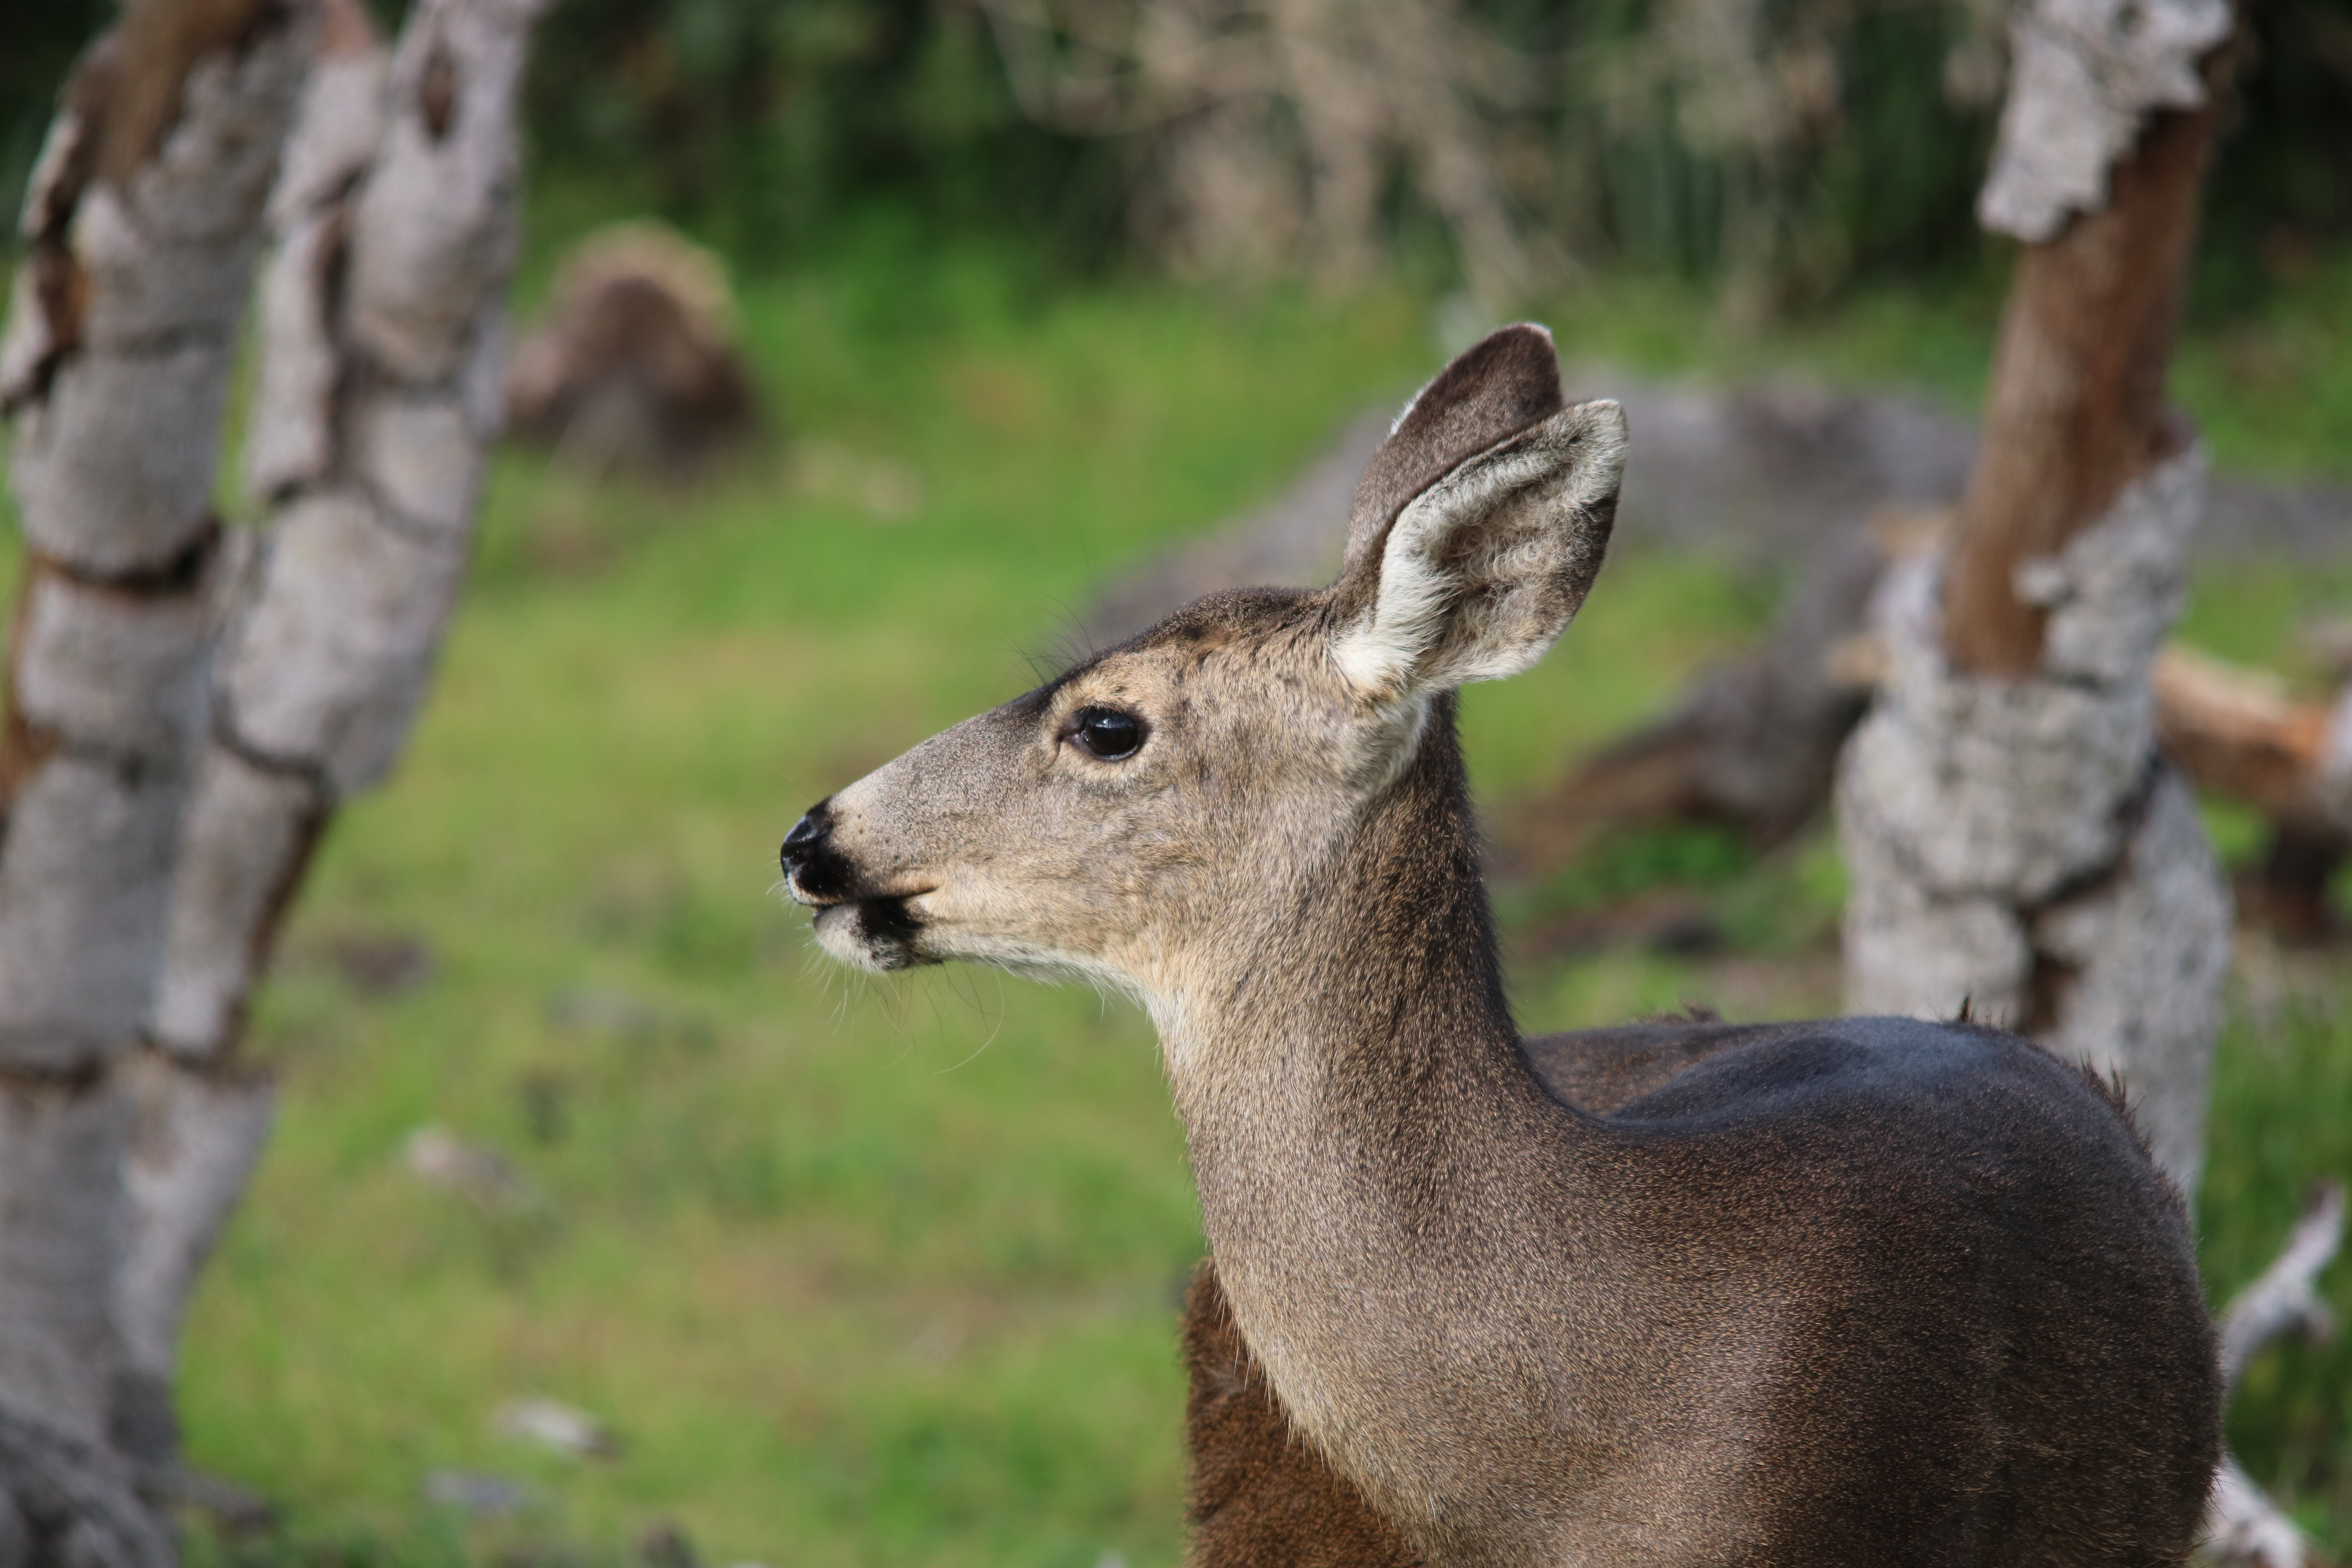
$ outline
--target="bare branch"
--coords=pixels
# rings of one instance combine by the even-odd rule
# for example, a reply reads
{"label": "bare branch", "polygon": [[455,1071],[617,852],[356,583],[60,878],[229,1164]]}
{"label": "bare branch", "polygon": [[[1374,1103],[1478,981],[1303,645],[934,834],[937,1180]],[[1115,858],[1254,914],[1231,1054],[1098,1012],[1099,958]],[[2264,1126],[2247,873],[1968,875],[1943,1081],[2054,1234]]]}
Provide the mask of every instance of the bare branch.
{"label": "bare branch", "polygon": [[2153,671],[2158,732],[2166,748],[2200,784],[2245,800],[2278,824],[2317,835],[2352,836],[2352,689],[2330,704],[2294,700],[2268,673],[2234,666],[2177,645],[2159,656]]}
{"label": "bare branch", "polygon": [[2226,1387],[2234,1388],[2252,1356],[2272,1340],[2292,1332],[2321,1340],[2333,1334],[2335,1324],[2331,1309],[2316,1290],[2316,1280],[2340,1248],[2346,1218],[2346,1190],[2341,1183],[2327,1183],[2317,1190],[2278,1258],[2258,1279],[2233,1297],[2220,1323],[2221,1365]]}
{"label": "bare branch", "polygon": [[2234,1460],[2226,1455],[2216,1476],[2206,1521],[2206,1539],[2198,1554],[2201,1560],[2232,1568],[2320,1568],[2311,1542],[2293,1521],[2278,1509]]}

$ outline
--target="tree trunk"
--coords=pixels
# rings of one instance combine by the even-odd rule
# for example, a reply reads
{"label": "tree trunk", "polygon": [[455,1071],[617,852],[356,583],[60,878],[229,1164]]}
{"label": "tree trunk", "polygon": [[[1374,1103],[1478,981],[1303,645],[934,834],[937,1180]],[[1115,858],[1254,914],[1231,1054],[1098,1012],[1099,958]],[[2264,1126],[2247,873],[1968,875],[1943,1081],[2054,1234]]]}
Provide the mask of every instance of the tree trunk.
{"label": "tree trunk", "polygon": [[1838,812],[1852,887],[1845,921],[1850,1010],[1954,1016],[1962,1005],[2123,1075],[2158,1162],[2191,1194],[2201,1160],[2206,1086],[2230,945],[2230,901],[2186,786],[2156,752],[2147,669],[2179,601],[2182,545],[2195,520],[2202,456],[2191,449],[2135,483],[2114,511],[2039,569],[2040,581],[2061,585],[2036,678],[1972,677],[1951,668],[1937,637],[1935,563],[1898,569],[1888,584],[1888,684],[1843,759]]}
{"label": "tree trunk", "polygon": [[261,368],[247,454],[247,481],[269,510],[268,524],[218,657],[211,735],[195,772],[140,1092],[141,1120],[128,1181],[134,1222],[118,1307],[136,1378],[168,1401],[181,1323],[201,1266],[256,1166],[272,1121],[273,1081],[238,1056],[248,997],[320,837],[340,802],[383,779],[400,754],[423,700],[469,554],[486,455],[498,418],[506,285],[516,244],[520,171],[515,100],[536,0],[421,0],[389,61],[354,0],[328,5],[326,40],[274,205],[278,241],[262,284]]}
{"label": "tree trunk", "polygon": [[2177,614],[2206,477],[2203,453],[2163,406],[2163,379],[2213,124],[2228,9],[2211,0],[2168,0],[2137,27],[2114,5],[2086,23],[2047,0],[2019,20],[2015,79],[1981,212],[1988,223],[2026,238],[1997,350],[1981,447],[1948,554],[1895,570],[1883,593],[1889,679],[1843,762],[1839,817],[1853,887],[1845,923],[1851,1009],[1953,1016],[1963,1004],[2124,1075],[2159,1163],[2192,1194],[2201,1161],[2206,1089],[2231,937],[2229,899],[2185,786],[2156,753],[2148,667]]}
{"label": "tree trunk", "polygon": [[144,0],[88,53],[69,86],[27,197],[26,238],[0,358],[0,404],[17,420],[12,469],[27,548],[0,742],[0,1479],[12,1500],[5,1528],[33,1562],[168,1563],[170,1538],[141,1508],[132,1481],[153,1454],[154,1427],[133,1385],[111,1302],[126,1215],[123,1165],[135,1116],[123,1077],[155,987],[183,808],[206,718],[206,669],[223,552],[210,502],[222,412],[267,198],[308,53],[310,9],[256,0]]}
{"label": "tree trunk", "polygon": [[[2204,505],[2205,456],[2164,402],[2165,373],[2223,79],[2231,15],[2224,0],[2032,0],[2016,26],[2012,85],[1979,216],[2024,240],[1993,366],[1983,441],[1948,554],[1892,574],[1882,599],[1889,679],[1843,760],[1837,804],[1852,889],[1844,923],[1851,1010],[1950,1016],[1965,1005],[2123,1076],[2157,1160],[2192,1197],[2201,1165],[2205,1106],[2231,941],[2231,902],[2186,784],[2157,752],[2150,666],[2181,604],[2188,539]],[[2217,1486],[2208,1525],[2214,1551],[2242,1560],[2287,1565],[2305,1554],[2294,1530],[2231,1463]]]}

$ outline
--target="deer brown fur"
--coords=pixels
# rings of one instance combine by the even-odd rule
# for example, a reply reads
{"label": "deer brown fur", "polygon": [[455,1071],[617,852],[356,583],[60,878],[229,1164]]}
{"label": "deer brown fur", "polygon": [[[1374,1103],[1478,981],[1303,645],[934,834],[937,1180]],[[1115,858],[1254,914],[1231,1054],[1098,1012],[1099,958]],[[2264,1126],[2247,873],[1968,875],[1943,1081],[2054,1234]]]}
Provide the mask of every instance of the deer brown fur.
{"label": "deer brown fur", "polygon": [[1184,1426],[1190,1466],[1187,1503],[1191,1568],[1424,1568],[1425,1561],[1400,1529],[1386,1520],[1294,1429],[1234,1321],[1210,1259],[1202,1261],[1185,1292],[1181,1349],[1189,1386]]}
{"label": "deer brown fur", "polygon": [[1570,620],[1597,572],[1613,513],[1625,431],[1613,404],[1563,407],[1549,337],[1516,327],[1471,350],[1410,406],[1360,489],[1345,571],[1328,590],[1216,595],[1012,703],[951,729],[812,809],[785,842],[785,872],[828,952],[876,970],[961,958],[1094,979],[1136,994],[1158,1026],[1233,1331],[1299,1442],[1428,1564],[2161,1564],[2186,1554],[2219,1450],[2214,1345],[2179,1205],[2115,1105],[2037,1047],[1993,1029],[1884,1018],[1757,1026],[1658,1025],[1649,1068],[1592,1066],[1591,1110],[1549,1082],[1504,999],[1454,719],[1455,687],[1527,668]]}

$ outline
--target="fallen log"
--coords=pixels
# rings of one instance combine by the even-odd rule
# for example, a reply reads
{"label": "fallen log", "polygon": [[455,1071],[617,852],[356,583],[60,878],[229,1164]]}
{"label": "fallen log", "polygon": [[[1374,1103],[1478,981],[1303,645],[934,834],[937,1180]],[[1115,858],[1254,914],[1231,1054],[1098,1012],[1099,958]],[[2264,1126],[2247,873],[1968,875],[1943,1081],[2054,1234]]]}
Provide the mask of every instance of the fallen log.
{"label": "fallen log", "polygon": [[[1885,648],[1869,627],[1870,605],[1889,562],[1910,555],[1933,538],[1934,514],[1883,515],[1878,526],[1821,548],[1793,580],[1767,638],[1751,650],[1703,671],[1664,715],[1605,746],[1555,787],[1507,812],[1496,832],[1501,868],[1513,875],[1536,876],[1567,862],[1605,833],[1679,824],[1728,826],[1764,849],[1813,820],[1826,803],[1836,753],[1866,710],[1885,665]],[[2273,672],[2228,663],[2176,641],[2162,649],[2150,670],[2159,748],[2201,791],[2252,806],[2268,820],[2270,839],[2260,861],[2239,878],[2241,915],[2291,941],[2320,940],[2335,929],[2328,884],[2352,854],[2352,682],[2332,701],[2294,698]]]}
{"label": "fallen log", "polygon": [[1838,752],[1869,706],[1874,671],[1856,657],[1856,638],[1866,635],[1870,601],[1884,573],[1887,549],[1879,538],[1859,531],[1829,542],[1793,580],[1767,638],[1752,651],[1704,670],[1664,716],[1606,747],[1553,790],[1508,814],[1497,837],[1502,871],[1526,874],[1562,864],[1605,832],[1679,823],[1727,826],[1761,848],[1780,842],[1813,819],[1828,798]]}

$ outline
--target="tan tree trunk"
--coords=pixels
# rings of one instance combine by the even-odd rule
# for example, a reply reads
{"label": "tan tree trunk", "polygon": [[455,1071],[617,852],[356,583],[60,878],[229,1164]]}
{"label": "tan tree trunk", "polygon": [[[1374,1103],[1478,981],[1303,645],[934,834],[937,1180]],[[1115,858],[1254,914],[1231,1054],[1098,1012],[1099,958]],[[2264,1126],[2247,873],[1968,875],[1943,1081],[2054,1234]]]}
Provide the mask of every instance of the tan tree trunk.
{"label": "tan tree trunk", "polygon": [[[282,239],[264,291],[263,369],[247,466],[273,523],[257,550],[227,550],[208,506],[227,373],[281,136],[301,81],[310,10],[149,0],[85,66],[36,179],[1,386],[21,421],[14,469],[32,552],[15,640],[0,783],[9,810],[0,863],[0,1563],[169,1563],[172,1544],[135,1488],[176,1460],[169,1388],[188,1292],[267,1140],[272,1085],[234,1054],[251,984],[333,805],[389,771],[418,709],[468,551],[486,443],[495,426],[503,288],[513,253],[519,175],[514,102],[534,0],[424,0],[389,63],[355,5],[329,5],[327,40],[275,206]],[[187,79],[184,105],[155,84],[173,70]]]}
{"label": "tan tree trunk", "polygon": [[123,1079],[155,986],[184,805],[206,718],[206,669],[222,552],[210,499],[228,376],[272,181],[309,48],[310,8],[249,0],[144,0],[88,53],[70,84],[27,197],[26,238],[0,358],[0,403],[16,420],[11,471],[27,544],[24,586],[11,638],[5,734],[0,734],[0,1529],[33,1563],[71,1560],[91,1550],[129,1563],[168,1563],[171,1542],[129,1486],[158,1436],[131,1378],[110,1301],[125,1230],[123,1165],[133,1108]]}
{"label": "tan tree trunk", "polygon": [[1845,923],[1851,1008],[1950,1016],[1964,1004],[2125,1075],[2159,1161],[2192,1193],[2201,1160],[2206,1086],[2229,947],[2229,899],[2184,785],[2156,754],[2148,667],[2178,612],[2206,476],[2203,453],[2163,403],[2164,376],[2211,133],[2229,10],[2217,0],[2165,0],[2135,25],[2119,0],[2037,0],[2018,20],[2016,75],[1980,216],[2024,240],[1988,393],[1984,439],[1948,552],[1892,572],[1881,599],[1889,671],[1880,701],[1844,755],[1838,805],[1853,886]]}
{"label": "tan tree trunk", "polygon": [[[1837,807],[1852,888],[1844,925],[1850,1009],[1950,1016],[1965,1005],[2123,1076],[2157,1159],[2192,1196],[2202,1163],[2206,1101],[2232,930],[2230,897],[2185,782],[2157,752],[2150,667],[2181,605],[2188,539],[2203,509],[2206,458],[2183,420],[2166,410],[2165,376],[2227,60],[2227,0],[2030,0],[2015,26],[2013,79],[1979,217],[2024,241],[1993,364],[1982,445],[1948,552],[1890,573],[1880,605],[1889,668],[1880,700],[1842,759]],[[2218,1555],[2287,1568],[2306,1555],[2299,1534],[2231,1462],[2216,1490],[2208,1534]]]}
{"label": "tan tree trunk", "polygon": [[268,528],[237,594],[216,665],[211,737],[197,763],[139,1092],[140,1118],[129,1177],[132,1225],[117,1310],[136,1378],[167,1400],[188,1297],[219,1229],[242,1194],[270,1131],[274,1083],[237,1054],[249,994],[325,825],[341,801],[382,781],[399,756],[424,697],[470,552],[487,447],[497,428],[506,283],[515,250],[520,179],[517,96],[535,0],[421,0],[389,59],[355,0],[328,4],[326,38],[273,207],[278,240],[261,285],[261,365],[247,452],[247,482],[268,510]]}

